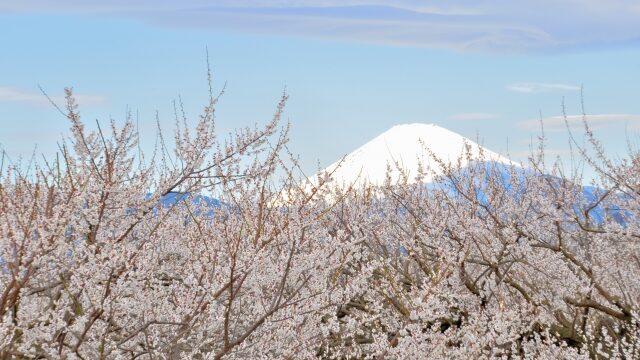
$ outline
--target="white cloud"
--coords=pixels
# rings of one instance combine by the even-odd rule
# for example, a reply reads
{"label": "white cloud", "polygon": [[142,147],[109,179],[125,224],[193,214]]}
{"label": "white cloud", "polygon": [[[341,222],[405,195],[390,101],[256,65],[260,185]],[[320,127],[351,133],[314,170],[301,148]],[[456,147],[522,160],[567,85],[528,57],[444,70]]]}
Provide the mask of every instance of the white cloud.
{"label": "white cloud", "polygon": [[514,92],[533,93],[543,92],[562,91],[578,91],[582,88],[577,85],[566,84],[556,83],[516,83],[516,84],[507,85],[507,89]]}
{"label": "white cloud", "polygon": [[318,37],[341,40],[421,47],[447,48],[463,51],[498,52],[544,52],[608,46],[636,46],[640,37],[640,7],[635,0],[547,0],[525,1],[501,0],[459,0],[454,3],[437,0],[226,0],[139,0],[134,2],[127,0],[100,1],[96,0],[61,0],[54,2],[43,0],[21,0],[0,4],[0,13],[72,13],[136,18],[162,25],[236,30],[249,32]]}
{"label": "white cloud", "polygon": [[[609,126],[626,126],[631,130],[640,130],[640,115],[630,114],[598,114],[594,115],[586,115],[586,121],[592,129],[602,128]],[[544,130],[552,132],[562,131],[566,130],[568,124],[571,129],[583,128],[583,115],[568,115],[567,117],[559,116],[547,117],[542,119]],[[523,121],[519,125],[524,129],[534,131],[540,130],[540,119],[532,119]]]}
{"label": "white cloud", "polygon": [[[50,105],[50,103],[46,96],[40,93],[33,93],[10,87],[0,87],[0,102],[9,103],[20,103],[35,106],[45,106]],[[108,99],[104,96],[98,95],[86,95],[78,94],[74,96],[80,106],[84,105],[89,106],[102,105],[106,103]],[[51,100],[60,105],[65,101],[64,96],[50,96]]]}
{"label": "white cloud", "polygon": [[494,113],[483,113],[480,112],[476,113],[463,113],[455,114],[450,117],[450,119],[455,120],[490,120],[495,119],[499,117],[499,115]]}

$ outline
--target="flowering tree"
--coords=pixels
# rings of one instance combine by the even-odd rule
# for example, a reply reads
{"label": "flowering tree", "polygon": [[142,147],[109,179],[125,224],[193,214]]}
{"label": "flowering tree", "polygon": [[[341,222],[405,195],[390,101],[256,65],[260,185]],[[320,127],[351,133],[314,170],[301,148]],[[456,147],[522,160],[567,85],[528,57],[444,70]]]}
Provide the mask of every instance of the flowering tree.
{"label": "flowering tree", "polygon": [[640,156],[634,152],[628,161],[613,163],[586,126],[590,147],[577,150],[602,178],[598,186],[584,187],[578,177],[564,175],[557,166],[545,164],[543,145],[526,168],[483,161],[450,163],[435,160],[442,173],[430,186],[421,182],[431,170],[425,164],[416,181],[387,182],[385,186],[356,189],[331,187],[329,173],[314,181],[298,181],[296,160],[287,152],[288,127],[280,124],[286,96],[278,104],[273,119],[262,128],[240,129],[229,140],[216,137],[214,117],[217,98],[213,94],[193,129],[177,118],[173,145],[168,145],[160,131],[155,151],[148,158],[141,152],[133,122],[87,131],[70,90],[63,112],[71,124],[71,136],[62,143],[58,155],[27,170],[3,162],[0,172],[0,358],[187,358],[191,359],[254,358],[398,359],[413,358],[577,358],[610,359],[637,358],[640,353],[639,301],[640,297]]}
{"label": "flowering tree", "polygon": [[640,354],[639,302],[640,298],[640,214],[638,154],[631,153],[631,160],[616,165],[605,157],[601,147],[586,127],[595,154],[590,156],[585,148],[578,149],[602,176],[598,187],[581,187],[579,179],[564,177],[557,166],[548,169],[544,163],[544,150],[532,157],[527,169],[514,165],[509,166],[480,161],[467,167],[435,160],[444,173],[433,186],[399,184],[367,189],[349,201],[362,211],[355,217],[353,211],[336,213],[336,218],[345,223],[362,246],[350,256],[343,278],[351,298],[327,324],[328,340],[324,342],[327,355],[380,358],[479,358],[494,357],[550,359],[567,358],[634,358]]}
{"label": "flowering tree", "polygon": [[[273,174],[285,163],[280,159],[287,140],[287,127],[278,130],[286,96],[281,99],[272,121],[261,129],[241,129],[230,140],[219,140],[214,133],[214,107],[218,98],[212,96],[192,134],[187,126],[179,125],[175,133],[175,150],[171,156],[161,134],[153,157],[147,160],[139,150],[138,137],[130,118],[121,128],[112,123],[110,131],[86,131],[71,93],[68,89],[65,113],[71,124],[71,136],[53,161],[45,162],[26,175],[17,167],[4,167],[0,189],[0,349],[1,357],[32,358],[221,358],[290,357],[315,353],[310,343],[319,337],[319,315],[334,301],[330,273],[340,259],[345,244],[327,241],[320,223],[327,213],[321,203],[303,195],[293,176],[284,179],[276,192]],[[216,195],[220,205],[214,208],[201,194]],[[177,200],[167,203],[168,196]]]}

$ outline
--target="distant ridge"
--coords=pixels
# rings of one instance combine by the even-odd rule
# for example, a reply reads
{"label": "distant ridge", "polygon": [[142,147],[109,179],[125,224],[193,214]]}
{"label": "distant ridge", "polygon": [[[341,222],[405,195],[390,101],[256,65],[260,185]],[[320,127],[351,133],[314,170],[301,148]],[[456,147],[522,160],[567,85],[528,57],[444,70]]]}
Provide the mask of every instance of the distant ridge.
{"label": "distant ridge", "polygon": [[[480,160],[480,152],[483,160],[507,164],[513,164],[509,159],[489,150],[458,134],[442,127],[432,124],[415,123],[394,126],[336,162],[327,167],[324,171],[330,173],[335,170],[332,176],[334,183],[341,186],[350,185],[361,187],[366,184],[381,185],[385,182],[388,164],[392,168],[391,177],[392,184],[396,183],[402,178],[402,174],[396,169],[396,163],[401,167],[408,177],[408,183],[414,183],[420,163],[427,169],[435,170],[436,174],[440,173],[439,168],[426,148],[437,158],[447,162],[456,162],[460,156],[466,153],[465,146],[470,146],[471,160]],[[430,174],[423,182],[428,182],[433,179]],[[462,165],[466,165],[467,161],[463,158]]]}

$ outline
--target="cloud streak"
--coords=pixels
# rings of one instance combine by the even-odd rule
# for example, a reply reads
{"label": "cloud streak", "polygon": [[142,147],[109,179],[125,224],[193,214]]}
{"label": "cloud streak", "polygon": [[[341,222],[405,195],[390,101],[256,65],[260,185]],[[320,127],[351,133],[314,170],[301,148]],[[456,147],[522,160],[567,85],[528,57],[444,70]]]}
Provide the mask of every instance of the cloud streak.
{"label": "cloud streak", "polygon": [[640,41],[640,7],[635,0],[543,0],[533,1],[493,0],[461,0],[454,3],[432,0],[252,0],[243,1],[219,0],[214,2],[202,0],[184,0],[179,2],[166,0],[141,0],[134,2],[122,0],[103,1],[93,0],[62,0],[53,2],[42,0],[23,0],[0,5],[0,13],[10,14],[59,13],[87,14],[115,17],[135,18],[166,26],[193,27],[324,38],[328,39],[418,47],[443,48],[465,51],[498,53],[547,52],[607,46],[636,46]]}
{"label": "cloud streak", "polygon": [[[597,114],[595,115],[587,115],[586,120],[588,124],[592,129],[603,128],[616,125],[620,126],[625,125],[632,130],[640,130],[640,115],[632,114]],[[583,127],[583,115],[569,115],[567,116],[556,116],[543,118],[542,120],[545,131],[556,132],[565,131],[568,125],[570,129],[577,129]],[[520,127],[526,130],[535,131],[540,130],[540,119],[530,119],[519,123]]]}
{"label": "cloud streak", "polygon": [[582,88],[577,85],[566,84],[556,83],[517,83],[506,86],[509,91],[527,93],[551,92],[562,91],[578,91]]}
{"label": "cloud streak", "polygon": [[[50,103],[46,96],[42,94],[28,92],[26,91],[11,87],[0,87],[0,103],[14,103],[23,104],[31,106],[45,106],[50,105]],[[97,95],[85,95],[79,94],[74,96],[79,104],[89,106],[103,105],[107,102],[107,98],[105,96]],[[51,100],[59,105],[65,101],[64,96],[50,96]]]}

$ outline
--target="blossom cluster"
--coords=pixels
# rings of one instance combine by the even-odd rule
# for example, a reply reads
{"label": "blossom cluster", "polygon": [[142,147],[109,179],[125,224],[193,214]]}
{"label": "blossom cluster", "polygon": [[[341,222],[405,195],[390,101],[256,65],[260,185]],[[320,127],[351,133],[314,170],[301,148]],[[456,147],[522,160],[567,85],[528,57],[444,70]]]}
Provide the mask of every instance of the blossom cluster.
{"label": "blossom cluster", "polygon": [[[138,133],[130,117],[123,124],[87,131],[70,89],[65,111],[72,128],[56,157],[33,165],[28,171],[4,162],[0,174],[0,358],[127,359],[131,358],[238,359],[411,359],[422,358],[623,359],[640,357],[640,155],[631,152],[630,160],[613,162],[586,127],[591,147],[578,150],[600,176],[600,182],[590,187],[545,162],[543,146],[526,167],[479,161],[448,163],[434,159],[440,175],[429,185],[407,180],[365,187],[332,186],[330,172],[312,181],[301,179],[297,159],[287,152],[288,127],[280,121],[287,98],[283,96],[271,121],[261,128],[239,129],[230,139],[219,139],[214,128],[216,97],[211,96],[194,128],[177,118],[172,145],[159,133],[156,149],[149,158],[140,151]],[[431,167],[424,165],[419,176],[426,177]]]}

